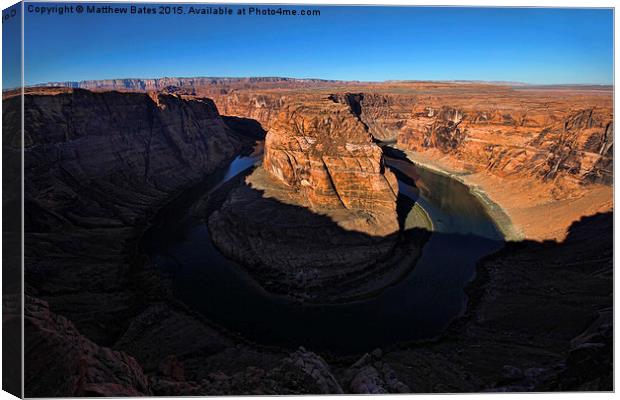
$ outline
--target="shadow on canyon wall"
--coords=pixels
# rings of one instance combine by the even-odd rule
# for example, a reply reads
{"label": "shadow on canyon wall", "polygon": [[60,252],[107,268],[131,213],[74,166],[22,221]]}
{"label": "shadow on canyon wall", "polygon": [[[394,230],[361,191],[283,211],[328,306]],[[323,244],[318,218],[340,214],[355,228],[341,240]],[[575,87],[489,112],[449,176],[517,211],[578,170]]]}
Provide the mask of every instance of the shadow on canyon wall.
{"label": "shadow on canyon wall", "polygon": [[[411,168],[408,175],[399,169],[391,168],[391,171],[396,175],[397,179],[414,189],[416,197],[412,198],[399,193],[397,201],[397,210],[399,221],[399,225],[403,230],[407,216],[415,204],[419,195],[419,191],[415,182],[416,176],[410,176],[410,174],[415,174],[415,168]],[[409,159],[403,151],[389,146],[381,146],[384,154],[383,156],[395,158],[404,162],[413,167],[414,165]]]}
{"label": "shadow on canyon wall", "polygon": [[366,296],[387,285],[410,270],[416,258],[420,255],[422,244],[428,235],[423,232],[405,231],[384,237],[375,237],[359,232],[345,230],[328,216],[316,213],[304,207],[290,204],[285,204],[274,198],[265,197],[264,191],[255,189],[244,183],[234,189],[227,198],[209,219],[211,236],[219,248],[228,256],[242,263],[260,283],[270,291],[288,295],[304,301],[319,302],[328,302]]}
{"label": "shadow on canyon wall", "polygon": [[[480,261],[477,279],[467,289],[471,303],[466,317],[450,329],[459,331],[464,324],[468,325],[468,335],[483,344],[486,340],[477,334],[486,330],[489,339],[497,344],[489,347],[484,364],[498,362],[495,358],[503,354],[503,363],[496,390],[612,390],[613,299],[613,213],[609,212],[581,218],[571,225],[567,238],[561,243],[552,241],[538,242],[532,241],[510,242],[499,252]],[[544,358],[540,351],[563,354],[557,363],[539,361]],[[530,364],[539,363],[535,369],[515,369],[511,368],[527,357],[531,357]],[[507,349],[494,353],[493,346],[512,346],[512,355]],[[517,343],[525,343],[517,352]]]}
{"label": "shadow on canyon wall", "polygon": [[[21,125],[22,111],[20,107],[7,107],[7,102],[3,100],[2,133],[2,191],[3,195],[2,208],[2,242],[3,246],[2,259],[2,291],[3,299],[2,308],[3,316],[20,314],[23,303],[21,298],[22,270],[22,189],[21,168],[22,164],[21,143]],[[18,397],[22,397],[22,325],[19,318],[4,319],[3,326],[2,349],[2,364],[3,368],[2,381],[2,389]]]}
{"label": "shadow on canyon wall", "polygon": [[253,139],[262,140],[265,138],[266,132],[265,130],[259,122],[253,119],[233,116],[227,116],[221,115],[223,120],[231,129],[239,134],[246,136]]}
{"label": "shadow on canyon wall", "polygon": [[[26,96],[28,122],[26,165],[25,364],[26,396],[269,394],[309,393],[526,391],[565,390],[612,390],[612,334],[613,214],[609,213],[587,217],[573,224],[565,242],[509,242],[501,251],[480,261],[476,278],[467,290],[471,302],[464,317],[454,322],[440,338],[422,343],[405,343],[357,357],[320,356],[305,348],[292,352],[282,348],[262,346],[239,337],[180,302],[171,289],[170,283],[139,250],[138,242],[154,213],[187,188],[196,184],[248,147],[247,142],[220,124],[221,119],[209,101],[187,101],[164,95],[157,99],[169,105],[161,111],[148,95],[80,92],[50,96]],[[315,216],[299,216],[296,210],[291,220],[306,223],[311,240],[304,240],[314,253],[325,253],[320,243],[339,246],[354,253],[365,248],[329,227],[331,220],[317,223]],[[184,133],[184,122],[174,114],[181,109],[197,120],[200,152]],[[226,126],[241,126],[255,138],[261,131],[252,121],[227,120]],[[20,306],[5,309],[4,326],[20,323]],[[359,316],[366,329],[386,330],[381,321]],[[285,232],[300,244],[305,234],[291,228]],[[273,211],[261,218],[288,218]],[[3,140],[3,151],[20,151]],[[9,210],[7,203],[16,200],[5,195],[2,209]],[[50,136],[40,137],[42,126],[50,130]],[[70,123],[58,122],[56,115],[65,115]],[[17,107],[17,103],[5,100],[4,107]],[[319,234],[327,223],[330,234]],[[200,124],[210,120],[216,128]],[[131,122],[138,115],[145,121]],[[265,246],[278,246],[266,239]]]}

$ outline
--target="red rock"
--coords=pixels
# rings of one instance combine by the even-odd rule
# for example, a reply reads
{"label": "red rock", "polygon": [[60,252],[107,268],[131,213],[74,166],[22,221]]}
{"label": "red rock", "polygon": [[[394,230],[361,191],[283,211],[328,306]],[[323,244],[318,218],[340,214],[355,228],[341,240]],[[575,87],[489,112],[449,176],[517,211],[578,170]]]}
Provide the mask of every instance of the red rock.
{"label": "red rock", "polygon": [[[326,98],[294,102],[284,106],[277,120],[271,128],[266,137],[263,169],[294,191],[300,205],[307,206],[312,210],[330,216],[345,229],[360,231],[375,236],[385,236],[398,231],[396,204],[398,188],[395,176],[384,164],[382,151],[373,141],[365,127],[352,112],[348,105],[335,102]],[[352,212],[335,214],[332,210],[350,210]],[[250,179],[260,190],[260,185]],[[267,196],[272,193],[267,189]]]}
{"label": "red rock", "polygon": [[99,346],[82,335],[69,320],[50,311],[46,302],[27,296],[25,300],[24,316],[25,320],[25,357],[28,361],[25,366],[25,393],[27,397],[84,396],[138,396],[150,394],[148,380],[136,360],[124,353]]}

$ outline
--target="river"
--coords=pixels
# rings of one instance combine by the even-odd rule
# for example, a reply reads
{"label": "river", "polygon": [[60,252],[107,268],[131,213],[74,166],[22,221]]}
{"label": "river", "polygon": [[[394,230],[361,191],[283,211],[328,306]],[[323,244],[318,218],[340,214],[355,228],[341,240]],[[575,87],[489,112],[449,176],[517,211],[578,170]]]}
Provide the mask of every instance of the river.
{"label": "river", "polygon": [[294,348],[302,346],[315,350],[343,354],[363,352],[405,341],[427,339],[441,333],[453,319],[465,311],[467,300],[464,288],[474,277],[476,263],[482,257],[498,250],[503,244],[501,235],[476,197],[461,183],[448,177],[395,158],[386,158],[388,166],[397,171],[400,192],[419,204],[431,219],[434,231],[423,247],[421,256],[406,277],[371,298],[343,304],[323,305],[305,305],[266,292],[258,286],[239,264],[224,257],[213,245],[204,219],[189,212],[194,204],[223,183],[254,166],[261,156],[236,158],[229,167],[213,175],[202,184],[186,192],[159,212],[142,241],[143,248],[160,268],[170,274],[177,297],[212,320],[256,343]]}

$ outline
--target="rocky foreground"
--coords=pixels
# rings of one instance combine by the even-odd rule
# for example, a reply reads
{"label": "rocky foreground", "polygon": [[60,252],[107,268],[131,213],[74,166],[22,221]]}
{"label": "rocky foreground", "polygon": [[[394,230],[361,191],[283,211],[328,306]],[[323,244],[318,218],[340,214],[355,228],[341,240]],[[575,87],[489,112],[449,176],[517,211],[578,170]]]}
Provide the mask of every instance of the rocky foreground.
{"label": "rocky foreground", "polygon": [[[238,120],[222,119],[212,101],[195,94],[185,97],[169,94],[189,91],[176,86],[155,94],[58,89],[34,89],[25,95],[26,250],[25,303],[25,396],[168,395],[517,391],[576,390],[612,390],[612,312],[613,236],[611,211],[568,223],[564,241],[510,243],[499,253],[480,262],[478,276],[468,290],[471,301],[466,316],[452,324],[444,335],[431,342],[402,344],[364,354],[337,357],[303,348],[291,349],[266,348],[243,339],[199,315],[174,298],[169,281],[141,253],[137,245],[142,231],[153,213],[182,190],[197,183],[251,144],[246,132],[232,128]],[[585,199],[594,188],[609,188],[612,140],[605,122],[612,115],[604,94],[588,93],[562,100],[547,92],[550,119],[567,121],[574,111],[556,111],[571,99],[577,108],[594,105],[592,116],[569,125],[544,123],[521,129],[503,119],[487,125],[512,136],[514,147],[532,150],[558,149],[539,169],[505,169],[507,182],[534,178],[526,193],[543,188],[562,200]],[[374,111],[358,107],[349,82],[343,94],[329,93],[331,103],[346,105],[371,134],[380,127],[385,139],[399,137],[389,127],[419,123],[413,116],[403,125],[398,110],[408,107],[402,97],[376,94]],[[227,114],[245,118],[278,114],[271,105],[284,105],[290,93],[258,93],[255,82],[245,91],[233,84],[214,99]],[[423,142],[424,153],[469,159],[464,149],[479,138],[473,126],[464,131],[458,113],[442,113],[456,127],[448,137],[466,135],[445,153],[436,145],[442,140]],[[2,151],[10,157],[19,152],[19,98],[8,95],[3,100],[3,115],[9,123]],[[4,326],[19,323],[19,304],[4,296]],[[541,134],[550,126],[557,126],[537,141],[524,145],[515,138]],[[472,97],[480,87],[451,87],[447,89]],[[415,88],[417,99],[435,96],[424,91],[445,90],[439,87]],[[490,131],[484,148],[507,137]],[[311,197],[302,189],[295,201],[307,197],[308,205],[294,210],[311,211]],[[496,102],[498,109],[519,103],[509,96],[506,103]],[[231,112],[231,107],[250,108],[251,113]],[[269,118],[260,121],[267,130],[276,122]],[[279,188],[287,181],[269,175]],[[374,114],[375,127],[363,120]],[[324,215],[336,230],[343,227]],[[310,82],[303,85],[326,86],[326,82]],[[15,200],[5,192],[4,205]],[[273,165],[283,170],[280,156]],[[277,201],[261,194],[260,201]],[[485,87],[489,92],[506,90]],[[485,174],[496,176],[492,167]],[[254,190],[251,183],[242,190]]]}

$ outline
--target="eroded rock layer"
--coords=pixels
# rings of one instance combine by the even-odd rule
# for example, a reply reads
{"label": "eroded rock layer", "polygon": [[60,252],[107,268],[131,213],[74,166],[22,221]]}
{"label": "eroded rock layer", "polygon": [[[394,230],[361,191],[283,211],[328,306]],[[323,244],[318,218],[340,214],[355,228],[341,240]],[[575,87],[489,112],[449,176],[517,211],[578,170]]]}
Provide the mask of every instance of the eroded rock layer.
{"label": "eroded rock layer", "polygon": [[[348,106],[374,139],[388,142],[410,152],[413,160],[462,177],[468,185],[477,187],[487,193],[490,199],[501,206],[524,237],[540,240],[549,239],[564,240],[570,225],[583,216],[612,209],[613,133],[613,105],[611,88],[602,86],[515,86],[473,83],[422,82],[347,83],[326,83],[310,92],[301,88],[296,91],[290,87],[245,89],[238,86],[228,94],[212,93],[214,100],[227,115],[252,115],[268,130],[278,122],[277,112],[287,101],[325,96]],[[550,211],[554,217],[545,219]]]}
{"label": "eroded rock layer", "polygon": [[485,169],[492,173],[505,178],[530,176],[533,180],[548,181],[558,179],[579,184],[598,183],[610,184],[612,180],[611,162],[613,145],[613,125],[610,110],[595,107],[577,108],[552,113],[539,106],[532,109],[500,110],[491,107],[475,108],[433,107],[431,101],[430,106],[421,104],[413,109],[415,117],[400,135],[400,143],[408,149],[420,151],[431,148],[446,154],[458,155],[474,170]]}
{"label": "eroded rock layer", "polygon": [[[94,93],[83,90],[25,95],[25,219],[26,271],[29,285],[36,287],[43,299],[74,321],[83,332],[104,336],[118,332],[123,326],[107,325],[108,333],[98,330],[102,319],[116,319],[116,314],[130,305],[132,295],[126,289],[130,271],[127,252],[134,248],[135,235],[139,226],[175,193],[199,181],[230,159],[241,149],[242,140],[224,124],[212,102],[207,99],[184,100],[170,95],[123,94],[115,92]],[[81,307],[100,309],[98,319],[81,315]],[[72,293],[77,288],[90,291],[90,296],[74,297]],[[20,106],[16,98],[7,99],[8,107]]]}
{"label": "eroded rock layer", "polygon": [[267,134],[263,162],[245,181],[243,186],[233,190],[220,209],[210,216],[209,225],[214,241],[224,253],[244,263],[266,288],[298,298],[320,302],[352,297],[375,291],[397,279],[419,254],[419,247],[404,245],[410,251],[407,257],[394,258],[393,252],[398,240],[399,227],[396,206],[398,187],[395,175],[384,165],[382,152],[348,105],[326,97],[313,101],[293,102],[283,107],[279,117]]}
{"label": "eroded rock layer", "polygon": [[482,172],[510,179],[533,178],[541,182],[552,182],[543,189],[557,197],[579,195],[580,185],[592,183],[610,184],[613,159],[613,107],[611,86],[543,86],[450,82],[405,82],[363,83],[359,82],[265,78],[226,79],[218,78],[163,78],[158,80],[126,80],[67,82],[59,85],[92,89],[111,89],[136,91],[165,90],[190,96],[207,95],[214,99],[222,114],[256,119],[267,131],[277,122],[280,111],[290,101],[328,96],[349,106],[373,137],[382,141],[396,141],[405,148],[437,158],[445,158],[445,164],[457,164],[471,172]]}
{"label": "eroded rock layer", "polygon": [[[472,171],[485,171],[505,177],[531,176],[540,180],[553,180],[559,178],[571,178],[579,183],[600,182],[610,184],[613,141],[613,120],[611,91],[603,87],[515,87],[481,84],[419,83],[393,83],[380,84],[350,84],[343,89],[343,85],[333,84],[333,89],[323,88],[323,93],[330,93],[333,100],[349,105],[375,139],[386,141],[394,141],[406,148],[420,152],[438,151],[468,165]],[[275,109],[281,108],[285,99],[309,97],[306,92],[296,93],[291,90],[255,89],[246,91],[239,89],[230,95],[213,94],[215,101],[230,115],[252,115],[268,129],[277,121]],[[322,96],[320,89],[315,96]]]}
{"label": "eroded rock layer", "polygon": [[299,199],[300,205],[307,206],[312,210],[330,215],[332,210],[347,210],[343,218],[334,218],[345,229],[358,231],[374,236],[384,236],[397,232],[396,201],[398,189],[395,175],[384,166],[382,150],[371,139],[363,124],[353,115],[350,106],[333,102],[328,99],[316,101],[296,102],[283,107],[280,116],[271,128],[266,138],[263,168],[271,175],[289,187]]}

